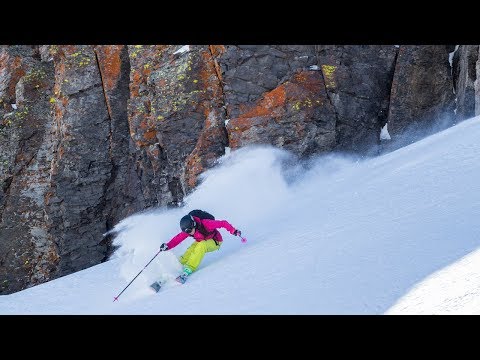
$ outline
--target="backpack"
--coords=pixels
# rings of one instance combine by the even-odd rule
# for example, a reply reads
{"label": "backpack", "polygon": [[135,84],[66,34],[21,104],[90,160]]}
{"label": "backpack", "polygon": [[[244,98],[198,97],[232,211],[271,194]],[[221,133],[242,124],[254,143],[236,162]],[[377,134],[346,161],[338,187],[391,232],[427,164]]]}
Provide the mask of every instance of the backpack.
{"label": "backpack", "polygon": [[197,209],[189,212],[189,215],[198,217],[198,218],[202,219],[206,219],[215,220],[215,217],[209,213],[205,211]]}
{"label": "backpack", "polygon": [[[193,210],[188,213],[189,215],[197,217],[201,219],[206,219],[215,220],[215,217],[211,214],[207,212],[202,210],[196,209],[197,210]],[[217,239],[216,241],[218,231],[216,229],[212,232],[208,232],[204,227],[203,224],[200,223],[198,228],[196,229],[205,236],[212,236],[212,237],[217,244],[218,245]]]}

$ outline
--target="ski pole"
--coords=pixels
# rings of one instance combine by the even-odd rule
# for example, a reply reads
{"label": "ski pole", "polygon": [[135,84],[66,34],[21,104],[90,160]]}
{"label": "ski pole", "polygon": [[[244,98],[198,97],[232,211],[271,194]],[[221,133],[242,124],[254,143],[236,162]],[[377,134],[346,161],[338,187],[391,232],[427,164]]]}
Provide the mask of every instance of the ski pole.
{"label": "ski pole", "polygon": [[248,240],[244,237],[242,237],[241,233],[238,233],[237,236],[239,236],[241,238],[241,242],[244,243],[248,242],[246,241]]}
{"label": "ski pole", "polygon": [[115,298],[114,296],[114,301],[112,302],[114,302],[119,299],[118,298],[128,287],[141,273],[155,258],[161,251],[164,251],[161,248],[155,255],[145,266],[128,284]]}

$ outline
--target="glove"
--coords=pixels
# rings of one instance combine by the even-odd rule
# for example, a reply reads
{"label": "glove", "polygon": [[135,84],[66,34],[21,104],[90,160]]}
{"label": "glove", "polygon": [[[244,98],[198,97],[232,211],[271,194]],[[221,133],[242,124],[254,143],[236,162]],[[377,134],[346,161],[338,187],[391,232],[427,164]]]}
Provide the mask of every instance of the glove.
{"label": "glove", "polygon": [[241,236],[241,231],[239,230],[235,230],[233,234],[233,235],[238,236],[241,238],[241,242],[244,243],[246,243],[247,239]]}
{"label": "glove", "polygon": [[168,250],[168,245],[166,243],[162,243],[160,247],[160,251],[164,251]]}

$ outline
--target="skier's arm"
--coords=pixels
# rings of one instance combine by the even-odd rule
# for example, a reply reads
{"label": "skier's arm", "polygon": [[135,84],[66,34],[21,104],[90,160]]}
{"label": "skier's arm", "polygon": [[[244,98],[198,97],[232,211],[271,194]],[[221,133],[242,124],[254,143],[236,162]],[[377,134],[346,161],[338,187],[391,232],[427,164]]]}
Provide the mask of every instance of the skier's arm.
{"label": "skier's arm", "polygon": [[235,235],[234,234],[236,230],[228,221],[224,220],[208,220],[208,219],[203,221],[204,225],[211,230],[220,228],[224,228],[225,229],[233,235]]}
{"label": "skier's arm", "polygon": [[168,247],[168,249],[172,249],[184,240],[190,235],[184,232],[181,232],[176,235],[168,242],[166,243]]}

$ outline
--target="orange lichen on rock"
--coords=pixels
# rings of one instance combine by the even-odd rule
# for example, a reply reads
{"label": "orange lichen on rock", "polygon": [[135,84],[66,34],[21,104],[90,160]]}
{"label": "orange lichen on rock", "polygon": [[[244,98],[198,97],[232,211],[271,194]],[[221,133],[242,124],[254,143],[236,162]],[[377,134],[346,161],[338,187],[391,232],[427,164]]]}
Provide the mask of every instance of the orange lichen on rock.
{"label": "orange lichen on rock", "polygon": [[102,79],[106,90],[112,90],[116,85],[120,77],[121,73],[121,53],[125,45],[108,45],[106,46],[98,46],[96,49],[100,62],[100,68],[102,75]]}
{"label": "orange lichen on rock", "polygon": [[223,98],[223,90],[221,81],[222,81],[220,69],[218,64],[216,60],[209,49],[202,52],[200,54],[202,60],[201,62],[201,66],[198,72],[198,76],[202,83],[202,85],[208,92],[208,97],[213,100],[213,104],[214,103],[220,104]]}
{"label": "orange lichen on rock", "polygon": [[139,92],[140,84],[142,80],[142,74],[138,71],[133,70],[130,77],[131,79],[130,83],[130,87],[131,97],[137,97],[139,96]]}
{"label": "orange lichen on rock", "polygon": [[225,52],[226,50],[224,45],[209,45],[210,52],[211,52],[214,57],[219,56]]}
{"label": "orange lichen on rock", "polygon": [[209,45],[209,47],[211,54],[213,58],[213,62],[216,74],[219,80],[219,81],[223,81],[221,73],[222,73],[220,67],[216,58],[225,52],[225,46],[221,45]]}
{"label": "orange lichen on rock", "polygon": [[150,141],[154,139],[156,139],[157,131],[154,129],[150,128],[143,135],[146,140]]}
{"label": "orange lichen on rock", "polygon": [[239,114],[228,122],[227,128],[230,148],[234,149],[239,147],[246,143],[254,142],[258,140],[256,137],[257,130],[249,131],[256,128],[268,133],[269,129],[274,129],[276,125],[282,122],[286,116],[288,118],[293,114],[301,112],[300,118],[305,122],[312,121],[312,114],[316,107],[323,106],[325,92],[321,76],[316,72],[300,71],[292,76],[289,80],[280,85],[276,88],[266,93],[254,103],[241,104],[238,106]]}
{"label": "orange lichen on rock", "polygon": [[12,97],[15,93],[15,87],[21,77],[25,75],[25,71],[22,66],[22,61],[20,57],[15,57],[12,66],[11,73],[11,77],[12,81],[10,83],[8,87],[8,95]]}
{"label": "orange lichen on rock", "polygon": [[286,97],[286,90],[285,85],[280,85],[280,86],[269,92],[265,94],[264,98],[260,100],[258,104],[248,111],[244,113],[239,116],[241,118],[249,118],[265,116],[274,116],[278,112],[277,109],[282,107],[285,105]]}
{"label": "orange lichen on rock", "polygon": [[6,88],[6,94],[9,98],[14,99],[15,97],[15,89],[16,85],[22,76],[26,73],[22,65],[21,57],[16,56],[12,58],[5,52],[0,53],[0,74],[6,72],[9,76],[8,82]]}
{"label": "orange lichen on rock", "polygon": [[200,174],[204,170],[201,159],[197,153],[193,153],[187,158],[186,163],[186,169],[188,169],[187,174],[187,184],[192,188],[196,186],[197,178],[198,174]]}
{"label": "orange lichen on rock", "polygon": [[74,54],[78,50],[78,46],[74,45],[62,45],[61,47],[60,45],[61,53],[62,51],[64,55],[70,55]]}
{"label": "orange lichen on rock", "polygon": [[138,128],[143,130],[147,131],[148,128],[150,128],[150,126],[148,122],[149,121],[141,121],[138,126]]}

